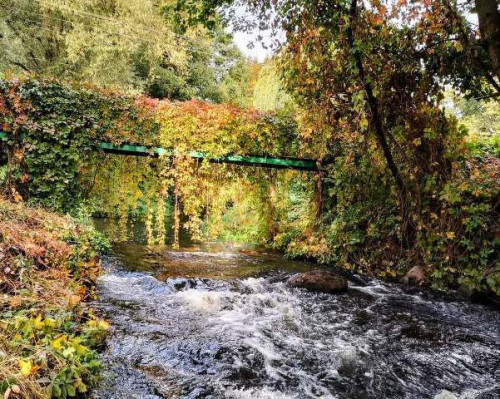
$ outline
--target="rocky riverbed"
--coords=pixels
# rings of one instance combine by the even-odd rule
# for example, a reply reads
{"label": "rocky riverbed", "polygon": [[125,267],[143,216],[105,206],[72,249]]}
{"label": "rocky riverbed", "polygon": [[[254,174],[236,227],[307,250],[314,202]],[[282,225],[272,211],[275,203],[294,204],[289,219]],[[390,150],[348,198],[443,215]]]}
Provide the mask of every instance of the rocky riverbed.
{"label": "rocky riverbed", "polygon": [[111,323],[112,329],[104,359],[107,366],[104,380],[95,394],[97,398],[250,398],[254,399],[313,398],[467,398],[491,399],[500,397],[500,314],[496,311],[457,299],[372,281],[364,287],[350,283],[347,292],[335,295],[291,287],[286,281],[297,272],[311,271],[312,265],[287,261],[272,255],[244,254],[235,250],[209,247],[191,247],[178,252],[141,246],[132,247],[125,245],[116,247],[116,257],[105,258],[106,272],[99,282],[99,301],[96,305]]}

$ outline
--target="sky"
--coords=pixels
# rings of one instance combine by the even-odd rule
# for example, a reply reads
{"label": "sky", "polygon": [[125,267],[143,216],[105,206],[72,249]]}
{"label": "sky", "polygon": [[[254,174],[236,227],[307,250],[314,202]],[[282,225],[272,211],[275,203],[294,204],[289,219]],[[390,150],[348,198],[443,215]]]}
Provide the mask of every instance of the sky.
{"label": "sky", "polygon": [[[244,32],[235,30],[231,24],[227,29],[228,32],[232,33],[234,41],[236,45],[246,57],[259,62],[263,62],[268,57],[272,56],[273,52],[269,47],[272,38],[271,35],[271,31],[263,31],[255,29],[251,32]],[[245,7],[241,5],[236,5],[235,14],[238,19],[242,19],[250,21],[255,20],[254,16],[247,11]],[[262,36],[262,42],[257,41],[258,36]],[[263,47],[262,43],[268,47],[267,49]],[[253,47],[248,45],[253,44]]]}
{"label": "sky", "polygon": [[[264,49],[260,43],[256,41],[257,33],[253,33],[251,34],[243,32],[232,32],[234,41],[236,45],[244,55],[248,58],[262,62],[264,61],[266,57],[270,57],[272,54],[272,50],[268,49]],[[268,32],[262,32],[260,33],[265,39],[270,37]],[[255,43],[253,48],[248,48],[248,44],[251,42]]]}

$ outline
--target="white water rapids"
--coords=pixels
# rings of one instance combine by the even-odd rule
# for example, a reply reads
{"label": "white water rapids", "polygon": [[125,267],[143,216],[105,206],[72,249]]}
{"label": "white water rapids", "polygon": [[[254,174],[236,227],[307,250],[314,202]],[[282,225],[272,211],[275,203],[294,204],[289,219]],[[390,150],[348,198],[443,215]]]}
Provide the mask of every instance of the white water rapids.
{"label": "white water rapids", "polygon": [[[281,271],[279,266],[253,277],[234,278],[234,269],[229,279],[194,277],[165,277],[160,281],[158,270],[135,271],[113,258],[107,258],[105,275],[100,278],[98,308],[111,323],[112,329],[104,359],[106,366],[105,378],[94,397],[106,399],[209,398],[215,399],[390,398],[488,399],[500,398],[500,314],[496,311],[453,298],[440,297],[430,293],[409,292],[400,287],[373,281],[366,287],[350,286],[348,293],[339,295],[319,294],[287,287],[284,282],[292,271]],[[169,261],[177,267],[180,261],[195,263],[205,258],[205,268],[235,267],[244,262],[246,272],[249,260],[237,254],[171,253],[159,268],[169,271]],[[260,267],[268,261],[263,258],[259,260]]]}

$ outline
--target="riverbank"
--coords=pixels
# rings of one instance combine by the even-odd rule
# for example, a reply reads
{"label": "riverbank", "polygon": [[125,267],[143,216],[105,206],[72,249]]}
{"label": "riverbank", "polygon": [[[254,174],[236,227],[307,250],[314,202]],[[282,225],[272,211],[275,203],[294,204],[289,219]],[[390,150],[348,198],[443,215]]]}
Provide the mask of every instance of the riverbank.
{"label": "riverbank", "polygon": [[0,197],[0,394],[4,398],[62,398],[85,393],[96,384],[101,367],[96,350],[103,344],[108,326],[105,321],[97,318],[87,302],[95,297],[95,283],[101,269],[99,254],[109,246],[104,238],[92,228],[78,223],[70,218],[12,203]]}

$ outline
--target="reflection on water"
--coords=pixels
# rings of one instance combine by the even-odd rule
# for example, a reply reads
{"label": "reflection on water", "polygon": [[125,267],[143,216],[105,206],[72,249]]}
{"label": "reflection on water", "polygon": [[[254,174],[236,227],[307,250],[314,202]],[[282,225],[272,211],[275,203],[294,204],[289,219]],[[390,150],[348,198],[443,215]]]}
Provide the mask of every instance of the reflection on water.
{"label": "reflection on water", "polygon": [[483,307],[432,294],[406,291],[396,286],[373,281],[366,287],[350,286],[349,293],[340,295],[317,294],[287,287],[285,279],[296,271],[309,269],[311,265],[283,260],[275,255],[241,252],[239,248],[218,244],[191,246],[180,251],[130,242],[115,245],[116,256],[105,259],[106,274],[100,278],[98,307],[114,326],[105,356],[107,372],[102,384],[95,394],[95,398],[241,398],[263,399],[270,398],[500,398],[500,314]]}
{"label": "reflection on water", "polygon": [[247,251],[237,246],[232,247],[227,244],[216,243],[200,245],[192,245],[185,247],[180,251],[175,251],[165,246],[152,246],[130,243],[118,243],[113,246],[117,257],[130,271],[139,271],[151,273],[155,278],[163,281],[171,277],[226,279],[235,279],[266,274],[272,271],[279,272],[307,271],[311,267],[308,263],[288,261],[277,255],[271,254],[263,254],[249,250],[252,255],[248,255]]}
{"label": "reflection on water", "polygon": [[[108,237],[112,241],[116,243],[120,242],[125,243],[147,244],[152,240],[148,235],[153,235],[156,240],[158,233],[156,230],[148,231],[145,221],[139,219],[95,218],[93,221],[94,226]],[[167,223],[162,228],[161,236],[164,236],[164,244],[172,244],[174,239],[172,227]],[[185,230],[180,230],[180,240],[183,245],[187,245],[191,244],[190,238]]]}

